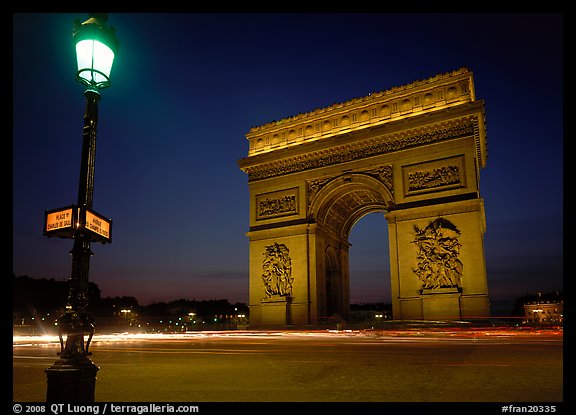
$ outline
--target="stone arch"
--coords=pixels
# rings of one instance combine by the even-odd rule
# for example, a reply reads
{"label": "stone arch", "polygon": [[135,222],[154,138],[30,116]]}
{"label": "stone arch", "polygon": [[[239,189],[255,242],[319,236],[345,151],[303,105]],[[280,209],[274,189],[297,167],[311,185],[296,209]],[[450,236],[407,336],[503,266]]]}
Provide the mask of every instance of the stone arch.
{"label": "stone arch", "polygon": [[[487,153],[484,102],[475,98],[472,73],[464,67],[456,71],[328,107],[251,129],[246,136],[250,143],[248,156],[239,161],[239,166],[248,176],[250,195],[250,272],[249,290],[250,324],[254,326],[297,324],[308,325],[322,322],[334,315],[346,320],[349,312],[349,234],[355,223],[369,212],[383,212],[387,222],[390,265],[390,288],[393,318],[397,320],[427,320],[489,317],[488,289],[484,251],[485,214],[479,187],[480,168],[485,167]],[[290,263],[289,289],[266,296],[262,258],[273,246],[282,246],[286,263]],[[283,139],[267,152],[253,151],[276,134]],[[367,122],[356,122],[356,117],[368,108],[376,108]],[[449,258],[427,250],[429,246],[442,250],[453,249]],[[322,122],[332,120],[340,126],[325,132]],[[457,92],[445,100],[440,98],[453,88]],[[297,130],[298,140],[291,139]]]}

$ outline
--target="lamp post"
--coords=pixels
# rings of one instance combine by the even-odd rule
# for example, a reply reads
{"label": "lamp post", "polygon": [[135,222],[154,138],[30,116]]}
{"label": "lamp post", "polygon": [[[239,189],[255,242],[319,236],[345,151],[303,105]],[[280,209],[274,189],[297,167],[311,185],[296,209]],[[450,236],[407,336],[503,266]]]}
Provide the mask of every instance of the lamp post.
{"label": "lamp post", "polygon": [[[45,233],[48,237],[52,231],[57,236],[73,239],[71,276],[69,293],[65,312],[59,319],[59,335],[61,348],[58,360],[46,370],[47,378],[47,402],[64,402],[69,401],[94,402],[96,374],[99,369],[89,358],[89,347],[94,331],[93,319],[87,311],[88,301],[88,286],[89,264],[92,253],[90,246],[92,241],[110,242],[110,221],[92,211],[94,183],[96,138],[96,128],[98,120],[98,102],[100,98],[99,90],[110,86],[110,74],[115,53],[119,44],[112,27],[106,26],[107,14],[99,14],[93,13],[85,22],[75,21],[73,31],[73,40],[75,45],[78,67],[76,79],[87,87],[84,93],[86,100],[86,108],[84,117],[83,138],[77,205],[56,211],[52,216],[48,215],[45,224]],[[64,218],[64,222],[57,222],[58,218]]]}

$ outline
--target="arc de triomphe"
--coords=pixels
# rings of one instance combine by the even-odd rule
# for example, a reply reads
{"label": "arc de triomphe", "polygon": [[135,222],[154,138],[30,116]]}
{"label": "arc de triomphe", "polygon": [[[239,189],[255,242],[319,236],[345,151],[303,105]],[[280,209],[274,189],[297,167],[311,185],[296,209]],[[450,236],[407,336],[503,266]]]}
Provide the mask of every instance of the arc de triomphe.
{"label": "arc de triomphe", "polygon": [[484,101],[476,100],[472,72],[462,68],[451,72],[252,128],[246,135],[249,142],[248,156],[238,161],[239,166],[248,176],[250,198],[249,261],[249,301],[251,326],[316,324],[335,317],[346,320],[349,313],[349,233],[355,222],[370,212],[383,212],[388,224],[392,306],[393,320],[410,320],[486,318],[490,315],[484,250],[485,212],[479,190],[480,170],[485,166],[487,154],[486,146]]}

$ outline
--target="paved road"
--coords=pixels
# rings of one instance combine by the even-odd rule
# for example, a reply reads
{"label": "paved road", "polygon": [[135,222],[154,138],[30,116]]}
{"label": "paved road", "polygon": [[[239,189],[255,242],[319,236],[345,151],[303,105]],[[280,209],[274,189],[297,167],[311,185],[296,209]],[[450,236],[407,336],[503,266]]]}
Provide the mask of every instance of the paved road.
{"label": "paved road", "polygon": [[[285,332],[198,332],[189,334],[142,336],[96,336],[91,346],[93,362],[100,367],[96,385],[96,402],[412,402],[563,402],[563,332],[537,331],[475,330],[329,331]],[[18,402],[45,401],[46,379],[44,370],[55,361],[59,347],[52,338],[48,343],[32,338],[15,338],[13,345],[13,401]]]}

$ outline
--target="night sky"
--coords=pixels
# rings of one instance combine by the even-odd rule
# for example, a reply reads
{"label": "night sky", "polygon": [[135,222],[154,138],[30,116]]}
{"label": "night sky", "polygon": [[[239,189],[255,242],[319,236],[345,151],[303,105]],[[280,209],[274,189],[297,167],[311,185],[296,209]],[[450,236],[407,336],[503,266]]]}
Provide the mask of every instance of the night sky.
{"label": "night sky", "polygon": [[[112,244],[93,243],[89,279],[99,285],[103,296],[135,296],[142,305],[181,298],[214,299],[248,302],[249,218],[248,179],[236,162],[247,155],[248,141],[244,138],[249,128],[465,67],[474,73],[476,98],[485,101],[488,151],[487,166],[481,170],[480,191],[485,203],[487,225],[485,243],[489,292],[495,314],[509,312],[508,305],[522,295],[563,290],[563,15],[538,13],[390,14],[259,13],[219,14],[110,13],[108,24],[114,26],[121,46],[112,71],[112,87],[101,91],[96,158],[94,210],[113,220]],[[81,154],[85,88],[75,80],[76,64],[71,32],[74,19],[87,20],[87,14],[13,14],[13,274],[62,280],[70,277],[72,240],[43,237],[44,210],[76,204]],[[382,214],[370,214],[360,220],[350,234],[351,302],[390,301],[387,225]]]}

